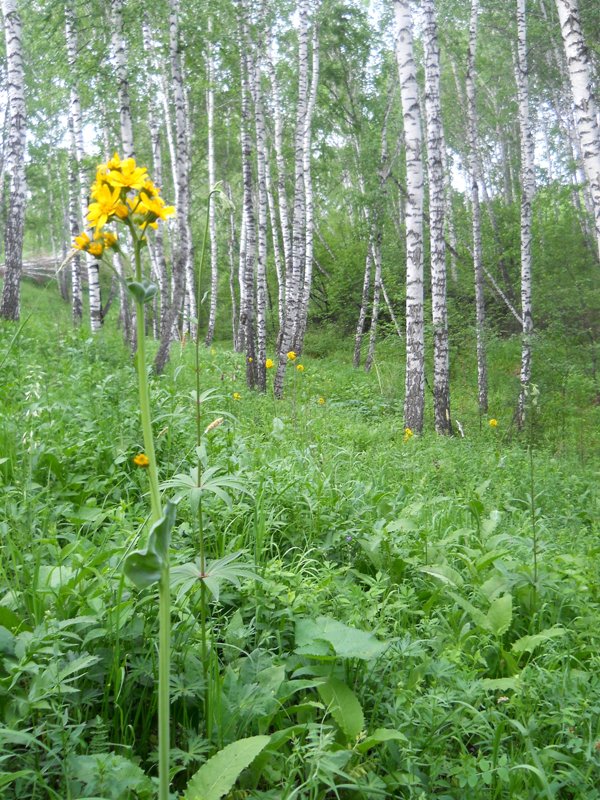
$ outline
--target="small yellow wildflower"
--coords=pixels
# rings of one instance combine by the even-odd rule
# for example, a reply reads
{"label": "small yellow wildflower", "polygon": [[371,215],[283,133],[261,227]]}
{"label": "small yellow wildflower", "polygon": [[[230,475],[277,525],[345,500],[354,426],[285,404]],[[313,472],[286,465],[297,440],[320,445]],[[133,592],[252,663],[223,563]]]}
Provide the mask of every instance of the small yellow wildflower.
{"label": "small yellow wildflower", "polygon": [[274,367],[274,363],[272,359],[268,358],[267,358],[265,362],[265,365],[266,369],[270,369]]}
{"label": "small yellow wildflower", "polygon": [[319,396],[318,403],[319,405],[323,405],[326,403],[325,398],[321,396],[320,398]]}
{"label": "small yellow wildflower", "polygon": [[241,394],[237,392],[234,392],[232,396],[234,400],[238,401],[241,400]]}
{"label": "small yellow wildflower", "polygon": [[100,257],[102,254],[104,249],[102,243],[97,241],[93,241],[95,242],[90,243],[86,249],[92,256],[96,257]]}
{"label": "small yellow wildflower", "polygon": [[84,232],[79,235],[75,237],[73,244],[73,248],[79,250],[86,250],[90,243],[90,239],[87,233]]}
{"label": "small yellow wildflower", "polygon": [[492,428],[496,428],[498,425],[498,423],[497,419],[493,418],[489,420],[489,426]]}
{"label": "small yellow wildflower", "polygon": [[248,363],[253,363],[253,359],[252,357],[248,357]]}
{"label": "small yellow wildflower", "polygon": [[216,349],[213,347],[211,347],[210,351],[210,355],[213,356],[217,355],[216,354]]}
{"label": "small yellow wildflower", "polygon": [[297,364],[296,367],[297,371],[300,372],[304,372],[305,367],[301,364]]}
{"label": "small yellow wildflower", "polygon": [[288,360],[292,362],[296,360],[297,355],[295,351],[289,351],[287,354],[287,356]]}
{"label": "small yellow wildflower", "polygon": [[414,435],[412,430],[408,427],[406,427],[404,431],[403,442],[408,442],[413,436]]}
{"label": "small yellow wildflower", "polygon": [[150,462],[148,457],[144,453],[140,453],[133,458],[133,462],[136,466],[141,467],[148,467]]}
{"label": "small yellow wildflower", "polygon": [[88,210],[87,218],[90,224],[95,227],[97,233],[112,217],[117,216],[121,219],[127,218],[128,212],[127,208],[121,201],[119,188],[111,189],[108,185],[93,186],[92,195],[95,201],[90,204]]}

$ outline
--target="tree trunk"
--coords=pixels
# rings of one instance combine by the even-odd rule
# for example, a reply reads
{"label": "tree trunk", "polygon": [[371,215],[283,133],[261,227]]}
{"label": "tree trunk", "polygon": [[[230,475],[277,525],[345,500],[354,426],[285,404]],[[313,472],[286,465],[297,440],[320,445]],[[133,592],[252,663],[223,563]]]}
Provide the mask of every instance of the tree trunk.
{"label": "tree trunk", "polygon": [[155,361],[155,369],[158,374],[162,373],[167,362],[177,320],[182,309],[185,290],[186,263],[190,255],[191,247],[188,238],[187,216],[189,207],[189,181],[186,132],[184,91],[179,50],[178,0],[169,0],[170,9],[169,18],[169,47],[173,87],[175,102],[175,121],[177,158],[175,164],[178,202],[177,215],[177,225],[172,267],[172,303],[163,325],[160,344]]}
{"label": "tree trunk", "polygon": [[[81,219],[79,178],[77,164],[75,137],[72,114],[68,117],[69,135],[68,174],[69,192],[69,229],[71,240],[81,233],[82,229]],[[81,276],[81,257],[78,251],[71,261],[72,316],[74,325],[78,326],[82,323],[83,311]]]}
{"label": "tree trunk", "polygon": [[424,0],[425,27],[424,32],[426,57],[425,64],[426,87],[425,100],[427,123],[427,146],[429,181],[429,195],[432,307],[434,342],[434,414],[436,431],[440,434],[451,434],[448,330],[446,292],[446,262],[444,228],[445,202],[444,189],[444,153],[442,149],[442,124],[440,94],[440,58],[434,0]]}
{"label": "tree trunk", "polygon": [[316,104],[319,73],[319,52],[318,27],[314,22],[312,40],[312,66],[311,85],[307,111],[304,121],[303,144],[303,177],[305,200],[305,249],[303,277],[303,281],[299,303],[296,329],[294,337],[294,350],[302,352],[306,330],[312,282],[313,262],[314,210],[311,170],[311,126]]}
{"label": "tree trunk", "polygon": [[357,369],[360,365],[362,342],[363,338],[370,290],[372,266],[373,261],[372,256],[372,250],[369,242],[366,253],[364,273],[360,307],[355,336],[355,340],[353,360],[353,366]]}
{"label": "tree trunk", "polygon": [[521,386],[517,410],[517,426],[522,429],[525,421],[527,395],[531,379],[531,339],[533,331],[532,308],[532,268],[531,259],[532,237],[532,203],[535,190],[534,151],[534,141],[530,119],[526,24],[526,0],[517,0],[517,17],[518,47],[516,77],[518,93],[520,136],[521,165],[521,314],[523,322],[522,337],[521,370],[520,376]]}
{"label": "tree trunk", "polygon": [[481,230],[481,220],[479,194],[479,167],[477,147],[477,118],[475,84],[475,59],[477,34],[478,0],[472,0],[467,59],[467,71],[466,80],[468,127],[469,159],[471,190],[473,247],[476,317],[476,338],[478,381],[478,401],[480,414],[487,413],[488,401],[487,368],[485,340],[485,309]]}
{"label": "tree trunk", "polygon": [[254,102],[256,139],[258,218],[257,278],[256,283],[257,348],[257,362],[255,366],[255,373],[258,388],[262,391],[266,391],[266,350],[267,328],[266,322],[267,286],[266,266],[267,258],[267,223],[268,209],[266,174],[266,137],[261,86],[261,76],[260,63],[256,62],[251,72],[252,93]]}
{"label": "tree trunk", "polygon": [[248,388],[253,389],[257,382],[256,361],[256,340],[254,291],[256,244],[256,226],[253,202],[253,186],[252,165],[253,147],[250,132],[250,98],[248,52],[248,36],[244,27],[241,42],[241,68],[242,84],[241,89],[242,97],[241,132],[240,130],[242,156],[243,201],[245,232],[245,241],[242,282],[243,286],[243,303],[240,301],[241,315],[240,326],[244,331],[244,344],[246,356],[246,379]]}
{"label": "tree trunk", "polygon": [[286,302],[283,331],[280,340],[277,369],[274,380],[274,392],[276,397],[282,397],[287,360],[287,353],[293,349],[295,333],[297,329],[298,315],[306,253],[306,212],[304,174],[305,123],[309,105],[308,88],[308,0],[299,0],[298,6],[299,16],[298,43],[298,97],[296,113],[294,162],[295,166],[291,261],[291,269],[286,276]]}
{"label": "tree trunk", "polygon": [[[212,16],[208,17],[207,52],[207,145],[208,175],[209,193],[216,184],[215,154],[214,137],[214,59],[212,37]],[[218,255],[215,198],[211,197],[209,201],[209,228],[211,272],[209,316],[205,341],[207,347],[213,342],[216,322],[218,289]]]}
{"label": "tree trunk", "polygon": [[413,52],[412,20],[409,0],[395,0],[394,4],[397,27],[396,54],[400,83],[406,156],[407,193],[406,206],[406,366],[404,415],[405,426],[415,433],[422,433],[424,410],[424,321],[423,298],[423,169],[421,152],[422,142],[421,123],[415,62]]}
{"label": "tree trunk", "polygon": [[593,92],[593,75],[589,55],[584,41],[577,0],[556,0],[575,108],[575,115],[585,171],[590,187],[594,208],[595,226],[598,249],[600,254],[600,132],[598,120],[598,112]]}
{"label": "tree trunk", "polygon": [[3,290],[0,306],[0,316],[8,320],[20,320],[20,286],[22,271],[23,243],[26,199],[25,155],[26,143],[26,118],[21,23],[16,0],[2,0],[6,46],[7,76],[7,90],[10,112],[8,159],[10,166],[10,177],[8,215],[4,234],[5,250],[5,270]]}

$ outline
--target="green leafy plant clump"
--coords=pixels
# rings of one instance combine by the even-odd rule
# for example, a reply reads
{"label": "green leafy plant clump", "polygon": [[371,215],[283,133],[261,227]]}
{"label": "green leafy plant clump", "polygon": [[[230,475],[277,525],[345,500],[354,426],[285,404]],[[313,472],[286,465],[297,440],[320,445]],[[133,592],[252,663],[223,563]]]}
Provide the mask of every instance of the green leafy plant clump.
{"label": "green leafy plant clump", "polygon": [[[383,347],[378,373],[357,376],[331,353],[323,358],[303,357],[304,371],[294,370],[295,391],[284,401],[242,390],[244,357],[219,349],[180,348],[164,377],[148,376],[149,430],[154,442],[160,515],[151,511],[148,448],[140,421],[136,369],[116,335],[107,329],[92,341],[45,305],[39,289],[27,288],[41,304],[13,347],[11,326],[0,329],[0,352],[8,354],[0,380],[1,581],[0,600],[0,788],[5,798],[157,798],[192,800],[375,798],[592,798],[600,779],[600,697],[597,632],[599,597],[597,455],[593,452],[597,407],[578,408],[572,435],[552,408],[552,387],[544,383],[523,439],[511,429],[509,389],[498,379],[489,420],[483,424],[459,382],[453,403],[465,437],[407,436],[399,418],[394,346]],[[161,655],[159,587],[167,565],[164,597],[170,631],[168,694],[161,694],[158,678]],[[168,780],[159,784],[161,699],[168,698]],[[495,342],[498,365],[510,362],[512,342]],[[577,424],[588,432],[584,458]]]}

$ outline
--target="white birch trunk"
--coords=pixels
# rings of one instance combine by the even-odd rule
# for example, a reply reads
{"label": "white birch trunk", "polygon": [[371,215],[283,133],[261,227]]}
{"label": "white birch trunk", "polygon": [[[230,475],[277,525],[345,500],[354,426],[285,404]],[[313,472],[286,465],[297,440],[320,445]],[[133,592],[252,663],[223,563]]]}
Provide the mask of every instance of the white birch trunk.
{"label": "white birch trunk", "polygon": [[10,110],[8,161],[10,165],[10,180],[8,212],[4,234],[5,238],[5,269],[3,290],[0,306],[0,316],[8,320],[18,320],[20,316],[20,287],[22,271],[22,259],[26,198],[25,153],[26,147],[26,115],[21,23],[16,0],[2,0],[2,8],[6,46],[7,78],[7,91]]}
{"label": "white birch trunk", "polygon": [[597,244],[600,255],[600,131],[598,119],[598,112],[593,91],[593,75],[589,55],[584,41],[577,0],[556,0],[557,7],[567,62],[575,110],[575,116],[581,148],[583,162],[593,202]]}
{"label": "white birch trunk", "polygon": [[242,102],[240,133],[242,156],[243,200],[243,222],[245,230],[244,257],[241,266],[243,270],[241,285],[243,289],[243,304],[240,300],[240,326],[244,331],[244,346],[246,357],[246,383],[251,390],[256,384],[256,340],[254,290],[256,246],[256,226],[253,202],[253,186],[252,165],[253,149],[250,128],[251,121],[248,52],[248,36],[244,25],[242,25],[241,48],[241,104]]}
{"label": "white birch trunk", "polygon": [[283,325],[285,298],[285,264],[282,260],[279,238],[279,229],[277,215],[277,209],[275,204],[272,181],[269,150],[267,148],[265,152],[265,176],[270,225],[271,229],[274,261],[278,286],[278,323],[280,331]]}
{"label": "white birch trunk", "polygon": [[[69,152],[68,157],[69,209],[68,217],[69,223],[69,232],[71,241],[82,232],[79,178],[77,166],[75,139],[72,116],[69,115],[68,123],[69,133]],[[71,261],[71,282],[72,318],[75,325],[81,325],[83,314],[83,309],[81,275],[81,257],[78,252]]]}
{"label": "white birch trunk", "polygon": [[407,262],[406,291],[406,370],[404,416],[405,426],[415,433],[421,433],[423,427],[424,405],[424,324],[423,295],[423,169],[421,151],[422,144],[421,119],[418,96],[418,88],[413,50],[412,20],[409,0],[395,0],[394,5],[397,28],[396,53],[400,83],[406,155],[407,192],[406,209],[406,258]]}
{"label": "white birch trunk", "polygon": [[169,48],[173,89],[175,104],[176,158],[174,166],[176,178],[178,204],[176,223],[177,224],[172,267],[172,290],[173,296],[168,318],[164,323],[160,346],[155,361],[155,370],[159,374],[163,371],[167,361],[176,323],[183,306],[185,291],[186,265],[191,253],[191,244],[188,240],[189,186],[188,158],[187,149],[188,144],[186,132],[184,91],[179,49],[179,0],[169,0]]}
{"label": "white birch trunk", "polygon": [[[291,235],[289,223],[290,218],[286,187],[286,173],[283,146],[283,124],[280,93],[271,52],[266,61],[266,68],[271,84],[271,94],[273,99],[272,108],[274,128],[274,142],[277,172],[277,195],[282,238],[285,267],[284,294],[285,299],[285,288],[291,277],[292,265]],[[280,326],[283,328],[283,321]]]}
{"label": "white birch trunk", "polygon": [[434,384],[433,388],[435,427],[438,434],[451,434],[448,330],[446,292],[446,252],[444,234],[445,201],[444,190],[444,153],[442,149],[442,126],[440,92],[440,58],[434,0],[424,0],[423,5],[425,20],[424,34],[426,55],[425,64],[425,102],[427,122],[427,143],[429,187],[430,241],[432,300],[432,315],[434,339]]}
{"label": "white birch trunk", "polygon": [[364,332],[367,311],[367,307],[370,291],[372,266],[373,262],[370,242],[367,247],[367,251],[365,259],[365,265],[361,298],[361,302],[355,335],[355,341],[353,359],[353,365],[356,369],[360,366],[362,343]]}
{"label": "white birch trunk", "polygon": [[[214,81],[215,77],[214,52],[212,40],[212,18],[210,15],[208,21],[207,46],[206,58],[207,62],[207,147],[209,193],[216,184],[215,150],[214,135]],[[209,316],[205,341],[206,346],[210,346],[214,338],[217,310],[218,288],[218,251],[216,217],[214,197],[209,199],[209,230],[211,271]]]}
{"label": "white birch trunk", "polygon": [[475,62],[477,31],[477,21],[479,9],[478,0],[472,0],[467,62],[466,88],[467,96],[468,136],[469,149],[472,213],[473,252],[476,316],[476,336],[478,383],[478,401],[480,414],[486,413],[488,406],[487,369],[485,339],[485,309],[483,272],[479,191],[479,166],[477,146],[477,119],[475,81]]}
{"label": "white birch trunk", "polygon": [[302,351],[307,324],[313,268],[314,207],[311,168],[311,128],[316,104],[319,74],[319,51],[318,28],[314,22],[312,38],[312,64],[311,85],[307,110],[304,122],[303,143],[303,178],[305,198],[305,257],[303,281],[299,303],[298,316],[294,340],[294,348],[298,353]]}
{"label": "white birch trunk", "polygon": [[229,282],[231,305],[232,341],[234,349],[236,349],[238,334],[238,309],[236,292],[235,287],[236,282],[235,253],[237,241],[237,235],[233,199],[230,185],[225,183],[225,191],[230,202],[229,215],[228,254],[229,264]]}
{"label": "white birch trunk", "polygon": [[291,270],[286,279],[286,300],[284,328],[278,355],[278,364],[274,382],[274,392],[277,397],[282,397],[285,372],[287,364],[287,353],[293,349],[298,320],[298,315],[306,253],[306,210],[304,178],[304,164],[305,120],[308,110],[308,0],[299,0],[298,5],[299,18],[298,41],[298,93],[294,145],[294,205],[293,209]]}
{"label": "white birch trunk", "polygon": [[521,369],[520,376],[521,386],[517,410],[517,426],[522,429],[525,421],[527,394],[531,379],[531,339],[533,331],[532,306],[532,265],[531,261],[532,239],[532,203],[535,190],[534,151],[534,142],[529,109],[529,90],[527,50],[526,0],[517,0],[517,18],[518,46],[516,75],[518,94],[521,160],[521,314],[523,322],[522,337]]}
{"label": "white birch trunk", "polygon": [[257,361],[255,372],[258,388],[262,391],[266,391],[266,350],[267,328],[266,322],[267,306],[267,226],[268,208],[266,170],[266,137],[261,86],[261,76],[260,61],[253,65],[251,78],[252,82],[255,118],[257,172],[258,184],[257,188],[258,210],[258,237],[257,260],[256,301],[257,336]]}

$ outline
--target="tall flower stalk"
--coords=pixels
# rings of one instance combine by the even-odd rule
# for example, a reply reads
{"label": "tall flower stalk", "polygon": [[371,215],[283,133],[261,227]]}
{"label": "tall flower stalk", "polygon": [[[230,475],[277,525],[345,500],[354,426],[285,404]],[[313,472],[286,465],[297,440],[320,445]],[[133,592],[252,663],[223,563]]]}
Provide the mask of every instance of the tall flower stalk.
{"label": "tall flower stalk", "polygon": [[85,251],[99,259],[112,249],[120,252],[118,236],[104,228],[110,224],[120,225],[126,229],[132,242],[134,257],[134,273],[127,287],[136,304],[137,345],[136,360],[141,418],[145,455],[144,460],[138,457],[137,464],[147,467],[149,480],[152,524],[146,549],[129,554],[125,564],[125,573],[139,588],[159,583],[159,669],[158,692],[159,756],[159,800],[169,800],[170,705],[169,688],[171,627],[169,581],[169,549],[170,533],[175,520],[175,505],[168,503],[163,513],[159,487],[158,471],[153,434],[145,349],[145,305],[156,295],[157,287],[144,278],[142,266],[142,251],[147,243],[148,227],[156,228],[159,220],[163,220],[174,213],[174,207],[165,205],[158,188],[154,186],[145,168],[138,167],[133,157],[123,160],[116,154],[107,163],[99,165],[91,192],[92,201],[89,206],[87,217],[91,229],[76,237],[73,249]]}

